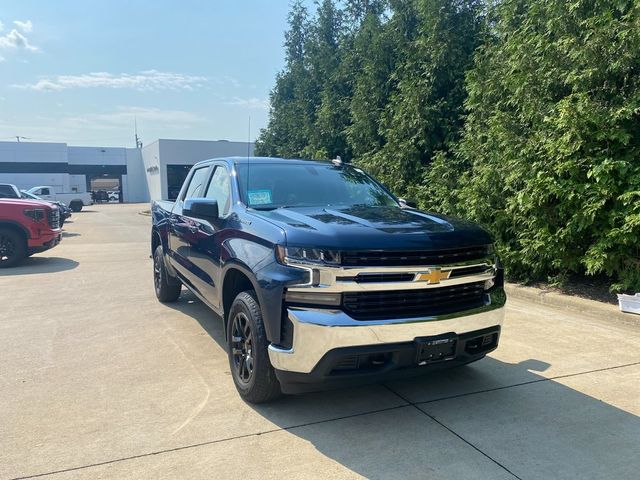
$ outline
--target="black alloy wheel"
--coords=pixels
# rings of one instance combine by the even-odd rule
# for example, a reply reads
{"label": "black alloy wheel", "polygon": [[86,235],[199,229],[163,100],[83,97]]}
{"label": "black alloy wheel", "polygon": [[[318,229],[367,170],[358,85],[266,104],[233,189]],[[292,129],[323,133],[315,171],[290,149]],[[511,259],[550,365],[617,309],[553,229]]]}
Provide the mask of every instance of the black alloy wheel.
{"label": "black alloy wheel", "polygon": [[281,395],[280,385],[270,361],[268,351],[269,342],[267,338],[261,310],[255,290],[248,290],[239,293],[232,304],[228,314],[228,321],[226,330],[228,359],[232,378],[238,392],[245,401],[252,403],[263,403],[273,400]]}
{"label": "black alloy wheel", "polygon": [[0,268],[5,268],[14,266],[24,259],[27,255],[26,241],[16,232],[9,229],[0,229]]}
{"label": "black alloy wheel", "polygon": [[164,264],[164,259],[161,244],[156,249],[153,256],[153,268],[154,290],[159,301],[163,303],[168,303],[175,302],[179,297],[181,293],[181,283],[176,279],[172,277],[170,283],[168,277],[168,273]]}
{"label": "black alloy wheel", "polygon": [[236,378],[242,383],[246,385],[251,381],[254,370],[253,344],[254,346],[253,335],[250,323],[244,312],[238,312],[233,319],[231,336],[233,363],[235,370]]}
{"label": "black alloy wheel", "polygon": [[161,264],[157,255],[154,255],[153,267],[154,271],[154,284],[156,295],[158,295],[161,289],[162,279],[162,269]]}

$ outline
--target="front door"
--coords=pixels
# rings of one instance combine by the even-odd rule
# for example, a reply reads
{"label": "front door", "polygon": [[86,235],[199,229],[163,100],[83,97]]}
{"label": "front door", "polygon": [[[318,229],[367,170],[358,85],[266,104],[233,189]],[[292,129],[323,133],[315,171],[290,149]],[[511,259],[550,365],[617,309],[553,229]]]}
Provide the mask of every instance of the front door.
{"label": "front door", "polygon": [[190,286],[199,290],[194,283],[194,267],[190,258],[190,246],[193,237],[198,231],[197,225],[195,220],[182,214],[182,210],[184,202],[187,198],[199,197],[203,195],[210,172],[211,167],[209,165],[194,170],[187,180],[188,184],[176,201],[169,222],[169,250],[172,265],[183,278]]}
{"label": "front door", "polygon": [[229,172],[225,165],[217,164],[207,188],[203,196],[218,201],[219,218],[210,222],[205,220],[195,220],[198,232],[191,237],[190,254],[198,284],[198,288],[213,307],[221,308],[221,287],[220,283],[221,271],[221,245],[224,240],[231,208],[231,193]]}

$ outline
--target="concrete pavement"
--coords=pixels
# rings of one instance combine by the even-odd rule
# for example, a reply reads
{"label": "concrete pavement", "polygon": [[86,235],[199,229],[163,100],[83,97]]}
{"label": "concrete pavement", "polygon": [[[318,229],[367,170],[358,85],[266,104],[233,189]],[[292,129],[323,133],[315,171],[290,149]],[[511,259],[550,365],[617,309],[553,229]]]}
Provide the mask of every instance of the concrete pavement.
{"label": "concrete pavement", "polygon": [[517,299],[510,299],[500,348],[485,360],[469,366],[416,379],[338,391],[290,397],[266,406],[251,406],[238,399],[228,368],[220,320],[187,291],[174,306],[158,304],[153,293],[149,252],[149,217],[137,215],[144,205],[101,205],[73,215],[60,246],[32,258],[20,268],[0,271],[0,479],[44,477],[54,479],[83,478],[398,478],[543,479],[640,478],[640,327]]}

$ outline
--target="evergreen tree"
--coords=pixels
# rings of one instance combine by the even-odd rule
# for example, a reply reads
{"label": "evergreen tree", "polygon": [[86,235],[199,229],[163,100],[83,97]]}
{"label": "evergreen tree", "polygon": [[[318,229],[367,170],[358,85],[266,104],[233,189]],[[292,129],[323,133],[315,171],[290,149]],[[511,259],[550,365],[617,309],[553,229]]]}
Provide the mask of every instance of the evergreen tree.
{"label": "evergreen tree", "polygon": [[349,84],[348,79],[344,77],[342,68],[343,40],[343,12],[337,8],[333,0],[322,0],[317,9],[315,20],[311,29],[308,47],[308,58],[312,82],[319,96],[319,100],[315,114],[314,126],[308,138],[308,145],[304,152],[305,156],[313,158],[333,158],[337,155],[345,155],[346,143],[344,129],[349,120],[348,111],[345,104],[349,94]]}
{"label": "evergreen tree", "polygon": [[478,220],[494,233],[509,273],[520,278],[561,277],[571,272],[607,273],[619,281],[613,288],[640,288],[640,0],[503,0],[489,8],[480,0],[363,0],[321,0],[311,21],[301,0],[292,5],[286,37],[286,64],[272,92],[269,124],[258,139],[256,150],[260,154],[314,158],[351,158],[385,182],[396,194],[416,196],[422,207]]}
{"label": "evergreen tree", "polygon": [[413,193],[425,197],[429,191],[419,188],[425,169],[438,151],[448,151],[459,137],[463,124],[463,109],[466,93],[464,86],[465,73],[472,63],[474,51],[478,45],[480,26],[480,6],[478,2],[465,0],[417,0],[416,5],[417,28],[413,37],[408,39],[407,54],[394,73],[397,80],[397,87],[385,109],[381,127],[387,142],[372,159],[369,166],[379,176],[394,190],[400,194]]}
{"label": "evergreen tree", "polygon": [[350,106],[351,125],[347,129],[347,136],[350,148],[355,158],[360,160],[364,165],[368,164],[368,157],[378,151],[385,143],[379,127],[384,109],[389,99],[392,87],[391,76],[395,67],[396,52],[390,29],[382,23],[382,17],[375,9],[367,13],[361,23],[359,30],[355,32],[353,41],[351,69],[353,73],[353,90]]}
{"label": "evergreen tree", "polygon": [[523,279],[577,272],[616,274],[621,283],[613,287],[640,289],[640,76],[640,1],[574,0],[509,0],[497,6],[494,39],[479,51],[468,82],[470,115],[459,151],[460,164],[471,166],[461,177],[462,187],[458,192],[458,212],[482,222],[497,235],[509,271]]}
{"label": "evergreen tree", "polygon": [[285,35],[285,68],[277,75],[276,84],[270,95],[270,109],[269,122],[267,128],[262,130],[256,142],[255,151],[257,155],[290,157],[301,157],[307,145],[315,116],[315,108],[314,99],[317,95],[314,91],[314,86],[306,64],[306,52],[309,26],[308,21],[308,12],[302,0],[296,0],[292,5],[288,20],[289,28]]}

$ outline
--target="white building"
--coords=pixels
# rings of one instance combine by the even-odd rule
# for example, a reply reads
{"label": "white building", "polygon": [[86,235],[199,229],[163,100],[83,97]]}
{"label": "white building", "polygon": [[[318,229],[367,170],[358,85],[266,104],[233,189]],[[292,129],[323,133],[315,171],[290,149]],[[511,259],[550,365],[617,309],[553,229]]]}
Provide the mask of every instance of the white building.
{"label": "white building", "polygon": [[145,202],[158,199],[173,199],[190,167],[198,161],[216,157],[253,155],[254,144],[245,142],[173,140],[160,139],[140,149],[116,147],[83,147],[69,146],[65,143],[0,142],[0,183],[12,183],[23,189],[41,185],[52,186],[59,193],[91,191],[93,181],[100,179],[117,179],[124,202]]}
{"label": "white building", "polygon": [[141,153],[145,171],[147,175],[147,182],[150,199],[175,199],[184,180],[191,166],[202,160],[221,157],[254,155],[254,144],[246,142],[235,142],[223,140],[215,141],[205,141],[160,139],[142,148]]}

